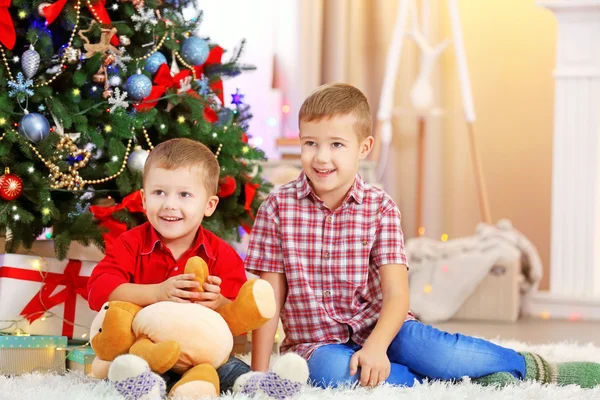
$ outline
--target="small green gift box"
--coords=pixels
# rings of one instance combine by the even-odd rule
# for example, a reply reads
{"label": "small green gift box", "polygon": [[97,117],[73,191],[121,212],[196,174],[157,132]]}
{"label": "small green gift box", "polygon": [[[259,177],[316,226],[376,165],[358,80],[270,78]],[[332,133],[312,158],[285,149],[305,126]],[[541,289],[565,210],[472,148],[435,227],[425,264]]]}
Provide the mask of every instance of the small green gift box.
{"label": "small green gift box", "polygon": [[89,347],[75,347],[73,348],[68,348],[67,363],[67,369],[74,371],[80,371],[87,376],[91,375],[91,371],[92,363],[96,356],[94,350]]}
{"label": "small green gift box", "polygon": [[19,335],[0,335],[0,375],[5,375],[14,376],[32,372],[64,374],[66,370],[66,358],[67,336],[41,336]]}

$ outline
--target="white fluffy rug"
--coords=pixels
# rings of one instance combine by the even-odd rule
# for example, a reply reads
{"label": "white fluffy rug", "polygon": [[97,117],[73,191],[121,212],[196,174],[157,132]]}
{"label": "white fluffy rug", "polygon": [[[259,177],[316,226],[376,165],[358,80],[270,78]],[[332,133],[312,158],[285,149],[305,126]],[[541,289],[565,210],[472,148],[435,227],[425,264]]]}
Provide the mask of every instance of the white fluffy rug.
{"label": "white fluffy rug", "polygon": [[[427,383],[410,388],[402,388],[385,385],[372,389],[354,389],[322,390],[308,387],[296,399],[308,400],[317,399],[353,400],[364,399],[380,400],[393,399],[488,399],[492,400],[523,399],[555,400],[570,399],[600,399],[600,387],[586,390],[573,386],[561,387],[550,385],[542,386],[536,383],[525,383],[500,389],[485,387],[473,384],[466,377],[461,384],[448,384],[437,382]],[[64,376],[50,375],[26,375],[15,378],[0,377],[0,400],[28,400],[33,399],[56,400],[77,400],[116,399],[120,398],[108,383],[86,378],[79,374],[70,373]],[[513,341],[493,341],[499,344],[520,351],[534,351],[553,361],[589,361],[600,362],[600,347],[592,344],[580,344],[567,342],[535,346]],[[226,395],[222,399],[237,400],[248,399],[244,396]]]}

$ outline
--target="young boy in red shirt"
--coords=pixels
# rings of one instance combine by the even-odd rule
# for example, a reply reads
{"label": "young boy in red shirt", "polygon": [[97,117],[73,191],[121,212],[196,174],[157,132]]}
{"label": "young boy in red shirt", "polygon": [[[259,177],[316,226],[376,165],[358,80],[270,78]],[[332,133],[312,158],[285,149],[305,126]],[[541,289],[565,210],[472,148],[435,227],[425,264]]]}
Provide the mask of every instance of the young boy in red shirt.
{"label": "young boy in red shirt", "polygon": [[[247,280],[243,262],[231,246],[201,226],[203,218],[213,214],[219,201],[217,194],[220,168],[215,156],[204,144],[188,139],[172,139],[156,146],[145,162],[142,195],[142,199],[148,222],[123,233],[107,251],[104,257],[95,268],[88,282],[88,301],[92,309],[99,310],[105,302],[116,300],[125,301],[145,306],[161,301],[196,302],[214,310],[236,298],[240,288]],[[235,357],[231,358],[217,370],[220,380],[221,391],[225,392],[231,389],[236,378],[250,370],[249,366]],[[199,286],[192,274],[183,274],[187,260],[193,256],[200,256],[208,265],[210,275],[205,284],[203,293],[188,291]],[[168,380],[176,377],[169,375]]]}

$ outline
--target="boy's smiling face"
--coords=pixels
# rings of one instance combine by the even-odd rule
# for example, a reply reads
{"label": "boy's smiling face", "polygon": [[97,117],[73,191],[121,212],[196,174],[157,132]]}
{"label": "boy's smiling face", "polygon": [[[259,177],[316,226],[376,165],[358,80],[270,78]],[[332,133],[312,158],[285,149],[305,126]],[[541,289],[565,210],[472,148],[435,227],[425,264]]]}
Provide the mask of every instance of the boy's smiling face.
{"label": "boy's smiling face", "polygon": [[356,117],[351,114],[313,121],[300,121],[301,159],[302,167],[310,182],[311,186],[315,192],[325,203],[330,209],[335,209],[342,203],[348,191],[352,186],[359,167],[359,162],[367,156],[372,149],[374,138],[370,136],[364,139],[359,139],[355,129]]}
{"label": "boy's smiling face", "polygon": [[208,193],[202,179],[203,175],[197,166],[192,167],[184,167],[172,170],[161,168],[151,168],[145,177],[144,188],[141,193],[148,220],[158,233],[161,239],[168,246],[191,246],[204,217],[212,215],[216,208],[218,201],[218,197]]}

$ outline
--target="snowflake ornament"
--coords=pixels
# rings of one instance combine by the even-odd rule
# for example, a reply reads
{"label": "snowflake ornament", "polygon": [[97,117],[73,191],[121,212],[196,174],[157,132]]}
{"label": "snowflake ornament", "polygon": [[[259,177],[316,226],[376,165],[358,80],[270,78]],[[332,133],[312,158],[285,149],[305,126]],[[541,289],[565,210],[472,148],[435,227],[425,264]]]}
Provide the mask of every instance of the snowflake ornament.
{"label": "snowflake ornament", "polygon": [[127,68],[125,63],[131,61],[131,57],[127,55],[125,55],[126,50],[125,47],[121,47],[118,49],[121,54],[117,54],[117,53],[110,49],[109,48],[109,52],[114,58],[114,64],[116,64],[123,72],[127,72]]}
{"label": "snowflake ornament", "polygon": [[137,14],[134,14],[130,19],[136,23],[134,27],[136,31],[140,31],[143,27],[145,33],[152,33],[152,27],[157,25],[158,21],[152,9],[148,9],[145,7],[141,6],[137,8]]}
{"label": "snowflake ornament", "polygon": [[129,102],[125,101],[127,97],[127,92],[125,91],[121,92],[120,88],[115,88],[114,90],[113,97],[109,98],[108,101],[112,106],[110,109],[110,113],[113,113],[117,108],[121,107],[125,109],[129,106]]}
{"label": "snowflake ornament", "polygon": [[207,77],[206,77],[203,73],[201,78],[196,81],[199,85],[199,94],[204,96],[208,95],[209,91],[209,81]]}
{"label": "snowflake ornament", "polygon": [[14,97],[23,98],[26,96],[33,96],[34,94],[33,90],[29,88],[34,86],[33,80],[29,79],[26,81],[21,71],[17,75],[17,81],[9,81],[8,85],[12,90],[9,91],[9,97]]}

